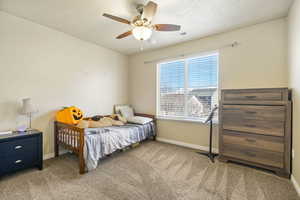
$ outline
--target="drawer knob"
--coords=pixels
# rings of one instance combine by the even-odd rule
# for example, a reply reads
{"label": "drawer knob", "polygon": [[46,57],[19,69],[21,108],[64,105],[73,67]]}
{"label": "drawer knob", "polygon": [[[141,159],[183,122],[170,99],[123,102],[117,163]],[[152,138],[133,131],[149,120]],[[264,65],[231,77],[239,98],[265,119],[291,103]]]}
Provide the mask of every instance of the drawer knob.
{"label": "drawer knob", "polygon": [[257,140],[253,139],[246,138],[247,143],[248,142],[255,143],[256,141]]}
{"label": "drawer knob", "polygon": [[256,157],[256,154],[251,152],[245,152],[245,154],[251,157]]}
{"label": "drawer knob", "polygon": [[16,159],[15,164],[22,163],[22,160],[17,160]]}
{"label": "drawer knob", "polygon": [[244,96],[248,99],[254,99],[258,96]]}
{"label": "drawer knob", "polygon": [[249,114],[256,114],[258,112],[252,111],[247,111],[244,113]]}
{"label": "drawer knob", "polygon": [[18,149],[20,149],[24,147],[20,145],[19,145],[17,146],[15,146],[16,151]]}
{"label": "drawer knob", "polygon": [[245,126],[251,128],[255,128],[257,126],[255,125],[246,124]]}

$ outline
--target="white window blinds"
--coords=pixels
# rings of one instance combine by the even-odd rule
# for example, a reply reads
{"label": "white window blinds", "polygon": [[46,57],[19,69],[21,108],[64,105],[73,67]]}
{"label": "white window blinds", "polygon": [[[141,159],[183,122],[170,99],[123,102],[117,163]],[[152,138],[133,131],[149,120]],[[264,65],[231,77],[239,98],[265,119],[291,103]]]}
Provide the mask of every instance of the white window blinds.
{"label": "white window blinds", "polygon": [[204,120],[208,115],[211,110],[218,102],[218,54],[216,53],[200,57],[165,63],[158,64],[158,84],[157,115],[160,117],[181,119]]}

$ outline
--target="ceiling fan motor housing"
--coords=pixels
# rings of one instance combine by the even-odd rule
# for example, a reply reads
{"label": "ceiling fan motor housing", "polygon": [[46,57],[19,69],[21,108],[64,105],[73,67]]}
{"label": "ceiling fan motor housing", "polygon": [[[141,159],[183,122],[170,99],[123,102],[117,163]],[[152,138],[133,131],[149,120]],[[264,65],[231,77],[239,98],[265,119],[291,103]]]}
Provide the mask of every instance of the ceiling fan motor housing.
{"label": "ceiling fan motor housing", "polygon": [[137,16],[133,19],[132,24],[134,26],[145,26],[147,27],[152,23],[146,19],[142,19],[141,16],[142,15],[139,15]]}
{"label": "ceiling fan motor housing", "polygon": [[139,14],[142,14],[144,9],[144,5],[142,4],[138,4],[136,7],[137,10]]}

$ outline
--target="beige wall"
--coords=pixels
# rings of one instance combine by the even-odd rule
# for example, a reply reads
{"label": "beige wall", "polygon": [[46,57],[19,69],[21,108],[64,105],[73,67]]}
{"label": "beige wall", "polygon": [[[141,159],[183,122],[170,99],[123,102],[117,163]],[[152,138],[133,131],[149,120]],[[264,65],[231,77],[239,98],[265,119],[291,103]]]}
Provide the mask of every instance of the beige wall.
{"label": "beige wall", "polygon": [[293,148],[295,152],[295,157],[293,161],[293,175],[299,184],[300,182],[300,126],[299,122],[300,118],[300,87],[300,0],[295,0],[293,7],[291,9],[288,20],[289,22],[289,43],[288,41],[289,46],[288,50],[289,54],[289,85],[293,91]]}
{"label": "beige wall", "polygon": [[[33,121],[33,127],[41,129],[44,133],[44,146],[45,154],[53,153],[53,126],[52,122],[56,110],[62,106],[75,105],[83,109],[87,115],[111,113],[113,104],[130,102],[138,112],[155,113],[156,89],[156,63],[144,64],[144,61],[153,60],[168,56],[175,56],[183,53],[188,54],[211,50],[216,50],[221,46],[237,41],[241,44],[235,48],[220,48],[220,82],[221,88],[283,87],[287,87],[286,54],[286,21],[282,19],[218,35],[184,43],[174,46],[149,52],[145,52],[129,57],[129,102],[127,97],[128,63],[127,57],[115,52],[80,40],[37,24],[0,12],[0,89],[1,93],[0,102],[0,129],[13,129],[18,124],[24,123],[25,118],[17,113],[22,97],[31,97],[40,109]],[[158,121],[159,137],[202,146],[208,146],[208,126],[191,122],[183,122],[163,120]]]}
{"label": "beige wall", "polygon": [[23,97],[31,97],[40,110],[33,120],[33,127],[44,131],[44,154],[53,153],[53,120],[55,112],[63,106],[75,105],[81,108],[88,115],[99,113],[102,114],[108,114],[112,112],[113,104],[127,102],[128,58],[116,52],[80,40],[65,34],[7,14],[0,11],[0,89],[1,93],[0,100],[0,125],[1,129],[12,129],[16,128],[16,124],[22,124],[25,119],[18,114],[18,108]]}
{"label": "beige wall", "polygon": [[[241,44],[235,48],[223,48],[219,49],[220,57],[220,84],[221,88],[253,88],[276,87],[287,87],[288,83],[287,76],[287,58],[286,54],[287,48],[287,40],[286,22],[285,18],[221,34],[189,42],[184,43],[174,46],[149,52],[143,52],[139,54],[131,56],[129,60],[129,79],[130,101],[138,112],[155,113],[156,108],[156,63],[144,64],[144,61],[155,60],[164,57],[195,53],[210,50],[217,50],[219,47],[237,41]],[[158,125],[158,136],[165,139],[174,140],[182,142],[204,146],[208,145],[208,126],[196,123],[159,120]]]}

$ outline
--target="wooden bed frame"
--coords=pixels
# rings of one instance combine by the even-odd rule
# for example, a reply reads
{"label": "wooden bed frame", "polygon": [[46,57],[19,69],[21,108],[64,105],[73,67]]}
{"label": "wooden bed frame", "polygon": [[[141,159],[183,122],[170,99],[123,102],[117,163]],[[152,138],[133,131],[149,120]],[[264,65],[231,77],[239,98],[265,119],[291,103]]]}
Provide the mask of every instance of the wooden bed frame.
{"label": "wooden bed frame", "polygon": [[[85,162],[83,153],[84,151],[84,129],[82,128],[76,127],[76,126],[55,121],[54,124],[54,137],[55,146],[54,144],[55,150],[55,157],[59,157],[59,145],[63,146],[66,149],[73,152],[74,153],[79,156],[79,173],[84,175],[85,171]],[[152,118],[155,125],[156,132],[157,134],[157,130],[156,119],[154,115],[135,113],[135,116],[139,116]],[[154,135],[153,140],[157,139]]]}

